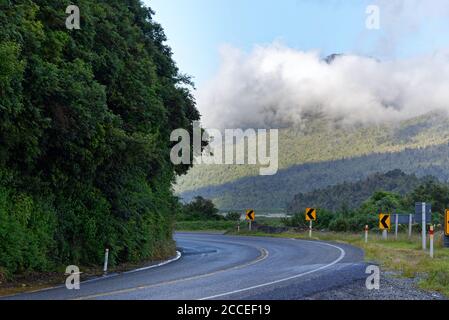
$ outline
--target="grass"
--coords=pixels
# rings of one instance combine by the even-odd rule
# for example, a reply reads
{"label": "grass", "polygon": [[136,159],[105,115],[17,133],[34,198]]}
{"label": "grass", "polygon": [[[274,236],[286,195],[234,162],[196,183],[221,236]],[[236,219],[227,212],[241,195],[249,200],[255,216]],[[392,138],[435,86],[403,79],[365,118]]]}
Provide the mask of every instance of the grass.
{"label": "grass", "polygon": [[[361,248],[365,251],[365,259],[368,261],[374,261],[380,265],[383,270],[394,271],[399,272],[403,277],[410,278],[414,278],[418,276],[421,279],[418,284],[420,288],[429,291],[435,291],[449,297],[449,248],[443,248],[442,234],[436,234],[435,238],[434,259],[431,259],[428,251],[422,251],[420,236],[414,235],[410,240],[406,234],[399,234],[397,241],[391,237],[387,240],[381,239],[380,235],[371,234],[369,242],[365,245],[363,234],[322,232],[315,232],[312,239],[324,241],[329,241],[349,244]],[[309,239],[307,232],[298,233],[290,232],[273,235],[260,232],[253,232],[243,231],[238,234],[240,235],[263,236],[288,238]]]}

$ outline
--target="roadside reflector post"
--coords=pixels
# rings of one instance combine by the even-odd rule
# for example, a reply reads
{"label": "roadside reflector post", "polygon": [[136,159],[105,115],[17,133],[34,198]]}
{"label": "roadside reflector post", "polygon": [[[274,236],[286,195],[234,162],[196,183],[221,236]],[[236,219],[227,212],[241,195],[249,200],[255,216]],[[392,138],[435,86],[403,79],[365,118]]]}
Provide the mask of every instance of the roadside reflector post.
{"label": "roadside reflector post", "polygon": [[395,240],[399,239],[398,238],[398,228],[399,220],[399,216],[397,213],[395,216]]}
{"label": "roadside reflector post", "polygon": [[309,238],[312,238],[312,226],[313,228],[312,222],[313,224],[312,220],[310,220],[309,225]]}
{"label": "roadside reflector post", "polygon": [[367,224],[365,227],[365,243],[368,243],[368,237],[369,227]]}
{"label": "roadside reflector post", "polygon": [[434,256],[434,226],[432,225],[431,224],[429,232],[430,240],[430,257],[433,258]]}
{"label": "roadside reflector post", "polygon": [[387,240],[388,238],[388,232],[385,228],[385,230],[383,230],[382,235],[383,240]]}
{"label": "roadside reflector post", "polygon": [[424,201],[422,204],[422,249],[425,250],[426,250],[426,244],[427,240],[426,235],[426,204]]}
{"label": "roadside reflector post", "polygon": [[240,223],[238,223],[237,226],[237,232],[240,232]]}
{"label": "roadside reflector post", "polygon": [[105,252],[104,266],[103,271],[105,276],[107,273],[108,267],[108,263],[109,249],[106,249]]}
{"label": "roadside reflector post", "polygon": [[412,230],[413,216],[414,215],[410,214],[409,219],[409,228],[408,235],[410,239],[412,235]]}

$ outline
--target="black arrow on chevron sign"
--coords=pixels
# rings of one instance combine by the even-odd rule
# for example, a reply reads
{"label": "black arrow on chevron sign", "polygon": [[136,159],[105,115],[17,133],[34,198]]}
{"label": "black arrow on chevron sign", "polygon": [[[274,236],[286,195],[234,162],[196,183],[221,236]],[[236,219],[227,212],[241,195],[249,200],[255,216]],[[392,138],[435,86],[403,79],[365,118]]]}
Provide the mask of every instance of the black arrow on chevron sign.
{"label": "black arrow on chevron sign", "polygon": [[247,218],[250,220],[255,220],[254,214],[254,210],[251,210],[247,212]]}
{"label": "black arrow on chevron sign", "polygon": [[316,209],[311,208],[306,212],[308,213],[306,213],[308,217],[310,220],[314,220],[314,218],[313,214],[315,210]]}
{"label": "black arrow on chevron sign", "polygon": [[390,218],[390,216],[389,215],[385,215],[381,220],[381,221],[382,226],[386,229],[389,229],[389,224],[388,226],[387,222]]}

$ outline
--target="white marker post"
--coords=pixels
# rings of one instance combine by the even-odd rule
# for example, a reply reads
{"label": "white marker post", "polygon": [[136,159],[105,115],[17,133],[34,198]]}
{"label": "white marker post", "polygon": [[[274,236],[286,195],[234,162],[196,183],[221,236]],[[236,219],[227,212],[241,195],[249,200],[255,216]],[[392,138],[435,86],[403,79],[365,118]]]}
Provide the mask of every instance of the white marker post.
{"label": "white marker post", "polygon": [[395,216],[395,240],[399,239],[398,238],[398,228],[399,220],[399,216],[397,213]]}
{"label": "white marker post", "polygon": [[312,220],[310,220],[309,225],[309,238],[312,238]]}
{"label": "white marker post", "polygon": [[387,240],[388,238],[388,232],[385,228],[385,230],[383,230],[382,235],[383,240]]}
{"label": "white marker post", "polygon": [[237,224],[237,231],[239,234],[240,230],[240,224],[241,223]]}
{"label": "white marker post", "polygon": [[426,234],[426,204],[424,201],[422,204],[422,249],[425,250],[426,250],[426,241],[427,243]]}
{"label": "white marker post", "polygon": [[430,257],[433,258],[434,258],[434,226],[432,226],[434,225],[430,226],[429,237],[430,235]]}
{"label": "white marker post", "polygon": [[409,216],[409,233],[408,235],[410,239],[412,235],[412,230],[413,216],[411,213]]}
{"label": "white marker post", "polygon": [[252,220],[249,220],[249,226],[248,224],[249,230],[250,232],[252,229]]}
{"label": "white marker post", "polygon": [[369,227],[367,224],[365,227],[365,243],[368,243],[368,237]]}
{"label": "white marker post", "polygon": [[106,275],[107,274],[108,264],[109,249],[106,249],[105,252],[104,267],[103,272],[104,270],[104,275]]}

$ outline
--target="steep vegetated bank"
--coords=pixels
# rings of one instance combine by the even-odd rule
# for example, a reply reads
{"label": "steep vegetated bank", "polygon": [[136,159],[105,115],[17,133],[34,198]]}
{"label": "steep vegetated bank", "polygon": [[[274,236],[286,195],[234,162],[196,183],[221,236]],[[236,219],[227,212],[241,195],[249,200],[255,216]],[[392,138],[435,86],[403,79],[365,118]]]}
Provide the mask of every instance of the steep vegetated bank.
{"label": "steep vegetated bank", "polygon": [[188,166],[174,167],[170,161],[170,132],[178,127],[190,130],[192,121],[200,119],[189,88],[190,80],[179,72],[172,58],[171,49],[164,44],[166,39],[161,26],[152,20],[153,12],[136,0],[80,0],[76,3],[81,13],[81,30],[67,30],[65,24],[68,1],[24,0],[20,1],[1,1],[0,6],[0,264],[0,275],[11,277],[15,273],[52,270],[67,264],[100,264],[105,247],[109,247],[111,264],[164,257],[173,253],[172,229],[179,204],[170,187],[176,175],[186,173]]}

